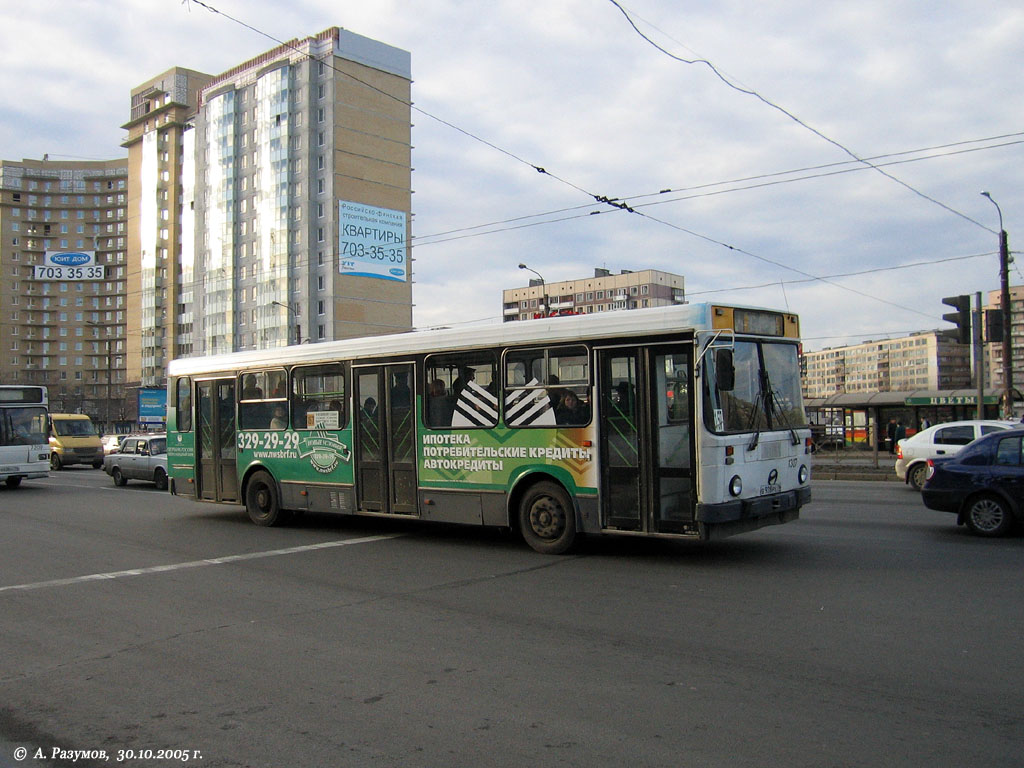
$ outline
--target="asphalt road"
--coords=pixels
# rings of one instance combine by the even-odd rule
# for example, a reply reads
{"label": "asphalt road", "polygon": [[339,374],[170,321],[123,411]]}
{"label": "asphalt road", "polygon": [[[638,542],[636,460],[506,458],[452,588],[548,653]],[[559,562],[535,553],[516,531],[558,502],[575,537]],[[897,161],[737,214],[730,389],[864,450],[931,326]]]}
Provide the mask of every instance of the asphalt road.
{"label": "asphalt road", "polygon": [[187,503],[135,482],[119,490],[100,471],[71,469],[0,494],[0,766],[71,764],[72,750],[93,752],[75,765],[166,766],[759,766],[1020,766],[1024,760],[1024,642],[1022,638],[1024,537],[980,541],[954,525],[953,516],[925,510],[915,493],[895,483],[821,482],[800,521],[709,544],[614,539],[590,541],[575,555],[546,558],[502,532],[309,515],[293,528],[259,529],[237,508]]}

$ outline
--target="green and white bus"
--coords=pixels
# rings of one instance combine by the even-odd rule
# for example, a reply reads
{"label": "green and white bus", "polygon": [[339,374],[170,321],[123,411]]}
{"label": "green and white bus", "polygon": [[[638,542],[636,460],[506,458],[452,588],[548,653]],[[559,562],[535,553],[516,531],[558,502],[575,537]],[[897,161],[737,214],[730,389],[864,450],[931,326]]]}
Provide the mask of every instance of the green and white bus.
{"label": "green and white bus", "polygon": [[798,318],[789,313],[734,306],[695,304],[630,311],[550,318],[465,329],[439,329],[171,361],[168,372],[168,455],[171,493],[197,500],[243,505],[256,525],[275,525],[302,511],[398,517],[519,529],[532,548],[549,554],[567,551],[580,533],[709,539],[793,520],[810,497],[810,433],[800,396]]}

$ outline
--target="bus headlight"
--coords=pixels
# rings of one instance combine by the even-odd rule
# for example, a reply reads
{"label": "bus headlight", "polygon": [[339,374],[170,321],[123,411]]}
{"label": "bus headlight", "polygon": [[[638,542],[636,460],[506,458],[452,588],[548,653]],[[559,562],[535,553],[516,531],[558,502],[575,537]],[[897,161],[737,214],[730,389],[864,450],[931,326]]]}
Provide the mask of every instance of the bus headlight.
{"label": "bus headlight", "polygon": [[801,465],[798,472],[798,480],[801,485],[805,484],[808,480],[809,476],[809,468],[805,465]]}
{"label": "bus headlight", "polygon": [[737,497],[742,493],[742,479],[737,475],[732,477],[729,483],[729,491],[732,496]]}

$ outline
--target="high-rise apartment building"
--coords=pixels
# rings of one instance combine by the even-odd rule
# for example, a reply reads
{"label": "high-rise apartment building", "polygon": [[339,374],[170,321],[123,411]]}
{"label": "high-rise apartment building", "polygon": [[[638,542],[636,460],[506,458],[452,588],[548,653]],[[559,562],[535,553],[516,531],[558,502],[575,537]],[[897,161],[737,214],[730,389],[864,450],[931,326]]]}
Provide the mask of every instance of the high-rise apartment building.
{"label": "high-rise apartment building", "polygon": [[[1010,286],[1010,294],[1012,377],[1015,388],[1024,391],[1024,286]],[[987,342],[986,347],[986,380],[990,386],[1001,390],[1005,389],[1002,362],[1002,343]],[[1000,309],[1000,290],[994,290],[987,293],[985,310]]]}
{"label": "high-rise apartment building", "polygon": [[683,276],[656,270],[622,271],[617,275],[604,268],[597,268],[593,277],[549,283],[539,279],[531,279],[527,287],[503,290],[503,322],[526,320],[558,314],[581,314],[681,304],[685,302],[684,281]]}
{"label": "high-rise apartment building", "polygon": [[192,290],[182,284],[181,269],[184,254],[192,255],[195,232],[184,224],[183,202],[186,188],[192,190],[193,142],[188,141],[201,87],[213,78],[209,75],[175,67],[132,90],[130,120],[122,126],[129,132],[122,145],[128,149],[130,174],[128,202],[128,248],[133,267],[128,276],[127,368],[134,383],[149,387],[163,385],[165,363],[184,348],[189,349],[194,318],[186,308],[193,304]]}
{"label": "high-rise apartment building", "polygon": [[138,355],[133,342],[131,362],[143,386],[162,385],[166,362],[173,357],[221,353],[408,330],[412,326],[411,265],[407,247],[411,214],[411,73],[409,53],[335,27],[313,37],[291,41],[215,76],[175,68],[133,90],[128,140],[132,177],[130,259],[138,265],[138,291],[132,283],[132,323],[138,310]]}
{"label": "high-rise apartment building", "polygon": [[865,393],[874,392],[953,389],[971,387],[970,346],[949,340],[937,331],[915,333],[908,336],[804,353],[805,371],[803,382],[805,398],[821,398],[837,393]]}
{"label": "high-rise apartment building", "polygon": [[44,160],[0,161],[0,382],[41,384],[48,387],[52,411],[84,411],[106,424],[134,419],[134,391],[125,392],[127,245],[127,207],[128,163],[126,159],[99,162]]}

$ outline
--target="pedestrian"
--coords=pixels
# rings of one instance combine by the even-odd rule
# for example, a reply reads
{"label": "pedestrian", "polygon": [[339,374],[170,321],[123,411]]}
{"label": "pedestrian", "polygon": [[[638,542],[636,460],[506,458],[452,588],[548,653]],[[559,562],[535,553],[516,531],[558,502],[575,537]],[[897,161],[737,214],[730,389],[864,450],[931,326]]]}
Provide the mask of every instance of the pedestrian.
{"label": "pedestrian", "polygon": [[886,440],[889,454],[892,455],[895,453],[897,425],[897,421],[895,418],[891,418],[887,426]]}

